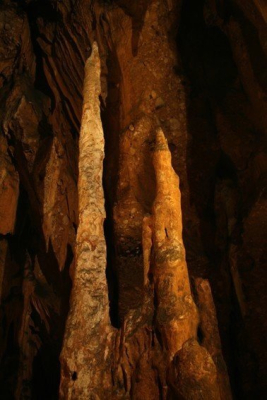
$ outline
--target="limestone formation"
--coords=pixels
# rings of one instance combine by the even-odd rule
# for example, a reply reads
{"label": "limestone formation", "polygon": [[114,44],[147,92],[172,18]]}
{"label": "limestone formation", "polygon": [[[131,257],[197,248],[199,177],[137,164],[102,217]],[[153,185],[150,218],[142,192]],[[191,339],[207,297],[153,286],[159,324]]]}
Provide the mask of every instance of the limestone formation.
{"label": "limestone formation", "polygon": [[[203,343],[205,347],[200,346],[197,340],[197,332],[199,324],[199,314],[192,295],[185,256],[182,234],[181,196],[179,188],[179,180],[171,164],[171,154],[169,150],[167,141],[161,128],[157,128],[153,153],[153,161],[156,177],[156,197],[153,205],[151,217],[144,217],[143,238],[144,269],[147,274],[145,282],[147,282],[149,274],[154,288],[156,321],[156,327],[160,334],[163,346],[176,369],[176,376],[173,383],[180,395],[187,399],[209,398],[215,400],[231,398],[228,381],[219,382],[222,390],[221,396],[217,379],[217,369],[214,363],[217,353],[213,360],[208,351],[213,349]],[[220,346],[216,342],[217,351],[221,357]],[[228,397],[224,397],[225,391]],[[227,370],[225,376],[227,380]]]}
{"label": "limestone formation", "polygon": [[[171,360],[187,340],[197,337],[198,313],[192,297],[185,256],[182,234],[181,198],[178,178],[171,164],[171,156],[165,136],[161,128],[157,128],[153,157],[153,161],[156,177],[156,197],[152,209],[152,217],[144,219],[144,241],[150,248],[144,248],[144,254],[145,272],[147,269],[148,257],[150,261],[149,275],[151,273],[155,291],[156,313],[156,324],[162,336],[163,345],[168,352]],[[146,238],[151,231],[151,241]],[[153,253],[148,255],[151,250],[153,245]]]}
{"label": "limestone formation", "polygon": [[218,385],[220,392],[221,399],[230,400],[232,399],[231,389],[226,365],[223,356],[220,337],[217,322],[217,317],[210,286],[208,281],[198,277],[195,281],[196,296],[200,317],[200,322],[199,329],[202,337],[201,344],[207,349],[213,360],[217,370]]}
{"label": "limestone formation", "polygon": [[176,380],[175,385],[177,398],[180,398],[190,400],[199,400],[203,399],[220,400],[224,399],[220,395],[217,380],[217,373],[216,368],[208,352],[204,347],[200,346],[196,340],[193,339],[186,342],[182,348],[178,353],[174,361],[176,373]]}
{"label": "limestone formation", "polygon": [[102,124],[100,119],[99,96],[101,91],[100,84],[100,62],[97,45],[93,43],[92,52],[85,65],[84,96],[83,109],[79,145],[79,176],[78,187],[79,209],[79,225],[77,234],[76,255],[76,265],[73,274],[73,284],[71,296],[71,306],[67,322],[61,356],[62,373],[60,391],[60,398],[65,399],[78,399],[99,398],[103,398],[104,393],[108,391],[111,383],[105,372],[109,364],[111,340],[111,332],[109,324],[109,309],[106,276],[106,246],[103,227],[105,218],[104,199],[102,181],[104,150],[104,140]]}
{"label": "limestone formation", "polygon": [[2,0],[0,7],[0,397],[4,399],[23,399],[166,400],[203,400],[260,399],[266,397],[267,385],[266,208],[267,57],[266,0],[161,0],[78,0]]}

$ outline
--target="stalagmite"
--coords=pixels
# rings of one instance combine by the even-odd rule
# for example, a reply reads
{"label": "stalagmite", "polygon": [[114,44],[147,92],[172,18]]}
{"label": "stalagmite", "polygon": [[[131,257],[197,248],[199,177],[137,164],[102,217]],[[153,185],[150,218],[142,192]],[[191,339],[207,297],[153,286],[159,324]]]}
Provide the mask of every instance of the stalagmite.
{"label": "stalagmite", "polygon": [[221,397],[223,400],[231,400],[232,398],[231,391],[227,369],[222,353],[221,342],[218,326],[215,306],[213,301],[211,289],[208,281],[198,277],[195,281],[195,285],[197,301],[200,314],[200,327],[203,338],[202,339],[202,344],[208,351],[212,357],[217,369],[218,381]]}
{"label": "stalagmite", "polygon": [[[165,349],[167,350],[171,360],[189,338],[196,337],[198,322],[198,313],[191,294],[190,284],[188,274],[182,237],[182,226],[181,203],[178,177],[174,171],[171,164],[171,155],[163,131],[159,128],[156,134],[156,140],[153,157],[153,164],[155,169],[157,190],[156,198],[153,205],[152,216],[144,218],[144,222],[143,235],[145,238],[143,245],[153,245],[153,253],[151,259],[151,268],[150,273],[153,277],[157,307],[156,316],[156,324],[161,334]],[[144,246],[145,263],[147,266],[148,253],[149,249]],[[150,231],[152,236],[152,241],[148,241],[148,235]]]}
{"label": "stalagmite", "polygon": [[109,323],[109,309],[106,279],[106,246],[103,227],[105,217],[104,198],[102,183],[102,176],[104,152],[104,142],[103,131],[100,116],[99,100],[100,90],[100,61],[97,46],[94,42],[91,56],[87,61],[85,67],[84,98],[79,147],[79,176],[78,187],[79,209],[79,225],[77,234],[76,257],[76,265],[73,278],[73,285],[70,303],[70,312],[68,317],[61,357],[62,370],[61,374],[60,399],[103,399],[109,388],[109,380],[105,375],[105,368],[109,368],[109,350],[112,344],[108,343],[111,334]]}
{"label": "stalagmite", "polygon": [[178,395],[185,399],[212,399],[217,400],[221,399],[218,386],[216,366],[207,350],[197,342],[197,331],[199,323],[199,313],[192,297],[182,236],[182,226],[181,197],[178,177],[172,167],[171,160],[171,154],[168,147],[167,141],[161,128],[157,128],[153,159],[156,178],[156,186],[157,194],[153,205],[151,217],[144,217],[143,236],[143,247],[145,273],[148,269],[147,265],[151,264],[148,273],[154,286],[156,310],[156,326],[159,332],[163,346],[168,355],[173,371],[172,384],[176,389]]}
{"label": "stalagmite", "polygon": [[224,400],[224,398],[220,396],[218,385],[216,367],[208,351],[202,346],[200,346],[196,340],[192,339],[185,343],[182,349],[177,354],[174,361],[175,371],[176,372],[175,377],[176,399],[197,400]]}

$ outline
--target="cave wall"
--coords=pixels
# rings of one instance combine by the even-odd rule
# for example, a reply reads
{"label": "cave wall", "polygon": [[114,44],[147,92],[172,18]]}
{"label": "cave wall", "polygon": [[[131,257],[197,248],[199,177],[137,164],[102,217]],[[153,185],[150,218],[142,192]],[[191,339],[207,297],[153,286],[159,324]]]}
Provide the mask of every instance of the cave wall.
{"label": "cave wall", "polygon": [[[101,115],[105,142],[103,170],[103,183],[106,218],[104,224],[107,256],[98,267],[106,271],[106,294],[109,298],[108,329],[111,333],[107,343],[108,360],[90,369],[99,368],[111,382],[101,389],[101,378],[89,394],[99,385],[94,398],[199,398],[199,378],[190,368],[190,362],[210,364],[209,374],[203,375],[205,398],[230,398],[227,368],[234,397],[242,399],[264,398],[266,391],[266,256],[264,250],[266,242],[266,52],[266,7],[263,1],[168,0],[160,2],[144,0],[133,3],[122,0],[114,1],[30,0],[21,2],[5,1],[0,5],[1,153],[0,237],[1,361],[0,379],[4,398],[57,399],[59,391],[61,349],[61,383],[70,388],[79,386],[79,372],[63,363],[72,350],[66,351],[66,320],[75,291],[70,294],[81,256],[76,235],[81,213],[82,194],[78,194],[78,170],[81,178],[79,143],[81,127],[85,66],[91,55],[93,42],[98,44],[100,68],[100,104],[94,101]],[[156,321],[161,297],[157,288],[157,264],[151,273],[149,243],[153,241],[153,257],[157,257],[157,239],[143,223],[148,217],[158,221],[154,210],[158,192],[157,167],[153,159],[155,152],[155,133],[160,126],[167,140],[173,168],[180,181],[182,215],[174,217],[181,229],[194,302],[198,308],[198,320],[192,342],[170,363],[167,321],[162,327]],[[83,332],[84,338],[74,346],[82,354],[88,343],[90,361],[90,322],[80,322],[76,332]],[[67,392],[61,389],[61,398],[83,398],[83,392]],[[168,220],[168,203],[163,203],[164,221]],[[88,258],[84,265],[90,271],[95,263]],[[99,343],[104,343],[104,334],[97,337]],[[80,301],[80,314],[87,303]],[[219,390],[213,387],[214,373]],[[93,163],[93,152],[86,157]],[[88,303],[88,313],[95,308]],[[69,321],[67,331],[74,331]]]}

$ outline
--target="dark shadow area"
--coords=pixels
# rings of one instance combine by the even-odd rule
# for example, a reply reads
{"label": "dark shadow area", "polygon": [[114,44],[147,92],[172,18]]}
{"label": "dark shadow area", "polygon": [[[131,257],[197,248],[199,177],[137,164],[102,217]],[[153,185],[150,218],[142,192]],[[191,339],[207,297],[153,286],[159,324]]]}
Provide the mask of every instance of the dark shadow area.
{"label": "dark shadow area", "polygon": [[259,85],[263,90],[267,97],[267,58],[266,54],[263,50],[259,37],[259,32],[249,19],[243,13],[241,8],[234,4],[232,8],[233,8],[233,15],[240,24],[243,36],[246,42],[255,79],[257,79]]}
{"label": "dark shadow area", "polygon": [[[48,399],[54,400],[58,398],[60,375],[59,355],[61,350],[66,320],[69,308],[69,299],[71,287],[69,268],[73,261],[73,255],[71,247],[69,246],[64,270],[60,273],[57,261],[51,247],[46,251],[44,238],[38,229],[29,199],[28,194],[23,185],[21,184],[15,232],[9,239],[9,255],[6,261],[4,281],[5,293],[0,309],[2,350],[1,359],[0,380],[1,388],[4,388],[4,399],[12,399],[19,380],[22,366],[22,342],[32,350],[25,354],[25,367],[27,363],[27,358],[36,353],[32,361],[32,378],[29,382],[24,379],[20,384],[25,396],[32,391],[32,398],[37,400]],[[25,327],[25,335],[29,335],[29,339],[20,339],[22,322],[24,324],[23,315],[27,293],[29,293],[29,304],[26,309],[30,311],[29,322]],[[43,275],[47,277],[50,286],[43,280],[39,272],[35,272],[35,263],[37,258]],[[25,285],[30,285],[27,290]]]}
{"label": "dark shadow area", "polygon": [[108,95],[106,99],[106,104],[101,98],[101,117],[103,126],[105,141],[105,155],[103,167],[103,184],[105,200],[106,218],[104,225],[104,229],[107,248],[107,265],[106,272],[109,296],[110,317],[111,323],[116,328],[120,328],[119,311],[119,297],[118,272],[115,267],[116,263],[116,249],[114,243],[116,243],[114,229],[113,208],[116,201],[116,194],[118,177],[119,159],[120,105],[120,89],[121,73],[116,54],[109,48],[109,55],[107,59],[107,81]]}
{"label": "dark shadow area", "polygon": [[[6,291],[0,310],[1,325],[2,351],[0,378],[0,385],[5,388],[4,400],[14,398],[18,384],[24,399],[31,393],[33,399],[49,399],[53,400],[58,398],[60,371],[59,357],[62,346],[65,324],[69,308],[69,299],[71,287],[69,268],[73,261],[72,248],[68,246],[64,271],[60,272],[58,262],[51,244],[47,248],[42,226],[42,205],[40,201],[40,193],[42,198],[42,181],[45,175],[46,164],[50,156],[52,140],[52,131],[44,116],[39,126],[40,144],[36,157],[34,168],[39,168],[40,175],[29,172],[27,162],[21,141],[16,138],[15,127],[9,130],[9,145],[12,150],[11,157],[20,179],[20,193],[14,234],[8,238],[10,256],[5,267],[4,287]],[[22,371],[29,369],[29,362],[32,369],[32,380],[24,379]],[[41,190],[37,195],[35,179],[37,176],[38,186]],[[27,348],[26,354],[22,354],[22,345]],[[21,330],[25,320],[25,336]],[[41,166],[37,165],[41,159]],[[25,298],[28,302],[25,307]],[[48,85],[44,80],[43,85]],[[35,269],[38,264],[37,272]]]}
{"label": "dark shadow area", "polygon": [[36,325],[41,327],[38,333],[40,337],[42,344],[38,352],[33,361],[33,376],[32,380],[33,384],[33,400],[45,400],[49,399],[54,400],[58,399],[59,386],[60,382],[60,365],[59,358],[62,347],[65,325],[69,309],[69,300],[71,288],[71,281],[69,271],[71,265],[73,261],[73,253],[71,248],[69,245],[66,259],[65,266],[61,274],[60,311],[59,315],[51,310],[50,319],[50,330],[48,333],[40,320],[40,316],[35,312],[32,318],[36,321]]}
{"label": "dark shadow area", "polygon": [[[224,253],[217,247],[218,235],[222,234],[227,238],[228,232],[218,232],[217,212],[215,195],[217,182],[230,173],[232,177],[236,175],[234,165],[226,160],[221,151],[216,116],[217,110],[223,106],[226,97],[231,91],[238,76],[238,72],[234,62],[229,41],[225,34],[216,26],[206,25],[204,17],[204,0],[188,0],[183,3],[180,26],[177,43],[182,62],[183,72],[189,82],[189,88],[187,92],[187,107],[189,138],[187,152],[187,170],[190,194],[190,202],[195,208],[199,223],[201,245],[209,265],[194,271],[195,266],[187,265],[193,274],[199,274],[208,278],[211,284],[218,316],[218,320],[224,355],[228,367],[232,389],[236,398],[243,400],[244,396],[238,369],[238,358],[234,355],[239,342],[237,322],[240,318],[240,312],[236,304],[229,264],[225,261],[228,256],[228,244],[225,245]],[[186,246],[186,240],[190,241],[190,237],[184,240]],[[222,14],[226,11],[221,9]]]}
{"label": "dark shadow area", "polygon": [[[56,76],[57,72],[50,65],[48,61],[48,55],[42,49],[38,39],[44,42],[50,50],[56,59],[55,43],[57,42],[57,25],[62,24],[62,18],[60,13],[57,9],[56,1],[45,0],[41,2],[37,2],[33,1],[27,4],[24,3],[23,7],[27,13],[30,26],[32,42],[34,52],[36,60],[36,70],[34,86],[39,91],[47,96],[50,100],[50,112],[54,111],[56,103],[55,95],[51,87],[52,84],[47,81],[45,70],[45,63],[47,70],[54,81],[56,88],[59,92],[62,100],[61,105],[64,112],[67,116],[70,116],[69,121],[71,128],[70,130],[74,139],[77,138],[80,122],[70,101],[64,94],[61,89],[57,84]],[[50,25],[50,31],[51,37],[48,41],[46,36],[40,32],[38,18]],[[76,96],[80,104],[82,100],[80,91],[76,87]],[[65,33],[68,38],[70,43],[73,44],[73,38],[70,37],[68,30],[63,28]],[[80,57],[80,61],[82,65],[85,62]],[[76,55],[81,56],[78,51]]]}

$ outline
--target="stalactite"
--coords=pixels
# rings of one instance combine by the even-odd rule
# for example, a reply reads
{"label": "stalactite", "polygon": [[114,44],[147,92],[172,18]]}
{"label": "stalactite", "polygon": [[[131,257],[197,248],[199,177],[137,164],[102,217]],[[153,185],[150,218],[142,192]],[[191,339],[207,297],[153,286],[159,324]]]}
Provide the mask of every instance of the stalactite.
{"label": "stalactite", "polygon": [[79,225],[77,234],[76,257],[76,266],[73,275],[73,284],[70,311],[65,332],[63,348],[61,356],[62,372],[60,395],[61,399],[86,399],[91,398],[100,399],[104,398],[104,393],[109,390],[110,378],[104,374],[108,368],[111,347],[110,338],[112,334],[109,322],[109,308],[105,268],[106,270],[106,246],[103,227],[105,217],[104,198],[102,183],[102,178],[104,151],[104,139],[99,107],[100,83],[100,62],[97,45],[93,43],[92,53],[85,66],[84,95],[83,109],[79,147],[79,176],[78,187],[79,209]]}

